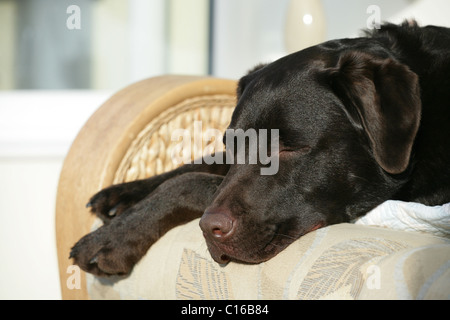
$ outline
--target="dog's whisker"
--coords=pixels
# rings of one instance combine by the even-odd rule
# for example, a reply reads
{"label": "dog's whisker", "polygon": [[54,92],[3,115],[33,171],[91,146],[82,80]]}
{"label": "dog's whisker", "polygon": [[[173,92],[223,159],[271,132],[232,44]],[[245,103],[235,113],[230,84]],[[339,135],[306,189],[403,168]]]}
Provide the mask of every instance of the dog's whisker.
{"label": "dog's whisker", "polygon": [[275,236],[280,236],[291,239],[296,240],[299,238],[288,235],[279,233],[275,233]]}

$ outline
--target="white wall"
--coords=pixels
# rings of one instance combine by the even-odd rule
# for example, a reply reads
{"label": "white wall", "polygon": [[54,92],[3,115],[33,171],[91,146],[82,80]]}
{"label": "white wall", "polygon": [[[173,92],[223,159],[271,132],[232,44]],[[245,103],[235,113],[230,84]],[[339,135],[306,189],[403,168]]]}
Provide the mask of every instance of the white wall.
{"label": "white wall", "polygon": [[2,223],[0,225],[0,299],[60,299],[60,291],[55,243],[54,205],[58,178],[63,158],[11,158],[9,159],[0,159],[0,215]]}
{"label": "white wall", "polygon": [[0,92],[0,221],[0,299],[61,299],[57,262],[54,218],[56,193],[59,175],[65,155],[77,133],[88,118],[113,92],[71,91],[35,91]]}

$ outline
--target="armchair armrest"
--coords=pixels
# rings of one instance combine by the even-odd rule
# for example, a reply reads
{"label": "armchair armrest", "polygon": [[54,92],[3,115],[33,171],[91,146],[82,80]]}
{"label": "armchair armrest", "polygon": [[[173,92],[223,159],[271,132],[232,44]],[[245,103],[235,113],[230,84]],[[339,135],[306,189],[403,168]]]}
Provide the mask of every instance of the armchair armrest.
{"label": "armchair armrest", "polygon": [[[130,164],[139,154],[142,141],[150,139],[153,134],[160,135],[159,131],[165,122],[187,114],[212,114],[218,120],[211,124],[219,128],[227,125],[235,102],[236,81],[204,77],[179,76],[163,76],[144,80],[126,87],[113,96],[96,111],[80,131],[66,157],[60,176],[56,205],[56,236],[62,295],[63,299],[85,299],[89,297],[86,288],[85,274],[81,271],[81,289],[69,289],[66,282],[72,273],[67,271],[72,262],[68,258],[71,247],[84,235],[90,231],[95,219],[84,206],[91,196],[100,190],[114,183],[118,183],[137,178],[141,178],[172,169],[170,161],[166,166],[159,161],[153,161],[149,158],[145,161],[137,164],[137,168]],[[218,107],[225,110],[226,114],[217,111]],[[158,168],[151,167],[158,162]]]}

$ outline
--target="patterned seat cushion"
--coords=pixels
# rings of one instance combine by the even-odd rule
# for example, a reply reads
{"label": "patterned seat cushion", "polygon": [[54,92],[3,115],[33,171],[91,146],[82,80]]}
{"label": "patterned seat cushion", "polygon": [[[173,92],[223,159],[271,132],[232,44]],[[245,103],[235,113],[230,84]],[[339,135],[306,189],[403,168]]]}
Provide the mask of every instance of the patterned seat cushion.
{"label": "patterned seat cushion", "polygon": [[102,279],[88,276],[88,290],[91,298],[96,299],[297,299],[450,299],[450,240],[416,232],[409,232],[352,224],[341,224],[320,229],[303,236],[271,260],[255,265],[232,263],[222,266],[212,260],[198,225],[198,219],[187,224],[173,229],[155,244],[135,268],[130,276],[125,278],[117,277]]}

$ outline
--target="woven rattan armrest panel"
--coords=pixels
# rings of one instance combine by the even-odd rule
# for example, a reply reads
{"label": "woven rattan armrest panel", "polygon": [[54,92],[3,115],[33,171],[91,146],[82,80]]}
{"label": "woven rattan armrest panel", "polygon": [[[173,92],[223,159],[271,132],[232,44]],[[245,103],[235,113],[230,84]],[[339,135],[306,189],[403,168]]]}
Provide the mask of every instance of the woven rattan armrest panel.
{"label": "woven rattan armrest panel", "polygon": [[80,274],[80,288],[73,287],[77,270],[71,268],[72,261],[68,259],[70,248],[84,235],[89,232],[95,218],[84,206],[92,195],[103,188],[115,183],[147,177],[172,169],[174,165],[170,156],[170,150],[177,141],[171,141],[171,129],[176,128],[193,130],[192,124],[195,120],[202,121],[203,129],[212,128],[222,130],[226,128],[235,102],[236,81],[204,77],[176,76],[163,76],[140,81],[120,91],[103,104],[83,127],[74,142],[64,162],[59,181],[56,205],[56,229],[58,260],[62,295],[63,299],[88,299],[84,272]]}
{"label": "woven rattan armrest panel", "polygon": [[[194,160],[194,155],[203,154],[205,147],[210,141],[205,135],[208,129],[216,129],[220,132],[224,132],[230,121],[236,99],[234,95],[204,95],[185,100],[165,111],[151,121],[140,133],[133,142],[124,157],[116,173],[114,183],[121,183],[149,177],[174,169],[180,164],[174,158],[173,149],[182,142],[171,135],[177,130],[182,129],[186,131],[186,135],[190,140],[191,151],[189,149],[190,160]],[[200,137],[195,139],[195,134]]]}

